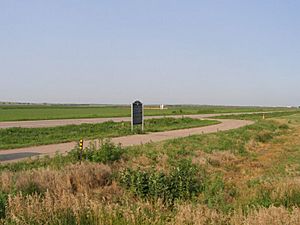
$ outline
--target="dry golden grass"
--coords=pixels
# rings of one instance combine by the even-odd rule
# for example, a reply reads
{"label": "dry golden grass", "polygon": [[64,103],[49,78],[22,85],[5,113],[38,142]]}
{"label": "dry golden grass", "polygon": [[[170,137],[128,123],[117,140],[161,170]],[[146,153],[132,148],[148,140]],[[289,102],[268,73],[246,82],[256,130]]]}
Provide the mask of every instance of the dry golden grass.
{"label": "dry golden grass", "polygon": [[21,194],[13,197],[9,197],[8,202],[7,212],[7,216],[6,220],[10,220],[18,224],[28,224],[33,223],[33,221],[37,224],[50,224],[51,218],[55,217],[58,213],[66,211],[64,210],[69,210],[75,214],[77,219],[81,210],[97,210],[97,204],[93,204],[93,202],[89,200],[88,196],[86,194],[74,196],[74,195],[63,192],[59,195],[54,195],[47,191],[43,197],[36,195],[31,196],[31,195],[24,196]]}
{"label": "dry golden grass", "polygon": [[55,193],[59,195],[63,192],[82,193],[88,192],[92,189],[110,184],[111,180],[111,170],[108,166],[101,164],[84,163],[80,165],[78,164],[65,167],[63,170],[57,170],[43,169],[24,171],[14,173],[12,172],[2,172],[0,176],[0,184],[1,190],[8,192],[14,189],[19,190],[23,190],[33,184],[42,190],[47,190],[50,192]]}
{"label": "dry golden grass", "polygon": [[[14,197],[9,197],[7,212],[7,221],[14,222],[14,224],[45,224],[51,224],[58,215],[65,212],[72,213],[79,224],[82,211],[91,218],[94,224],[113,224],[118,215],[122,215],[123,219],[123,224],[168,224],[181,225],[186,224],[205,225],[209,224],[214,225],[221,225],[225,224],[232,225],[300,225],[300,208],[294,208],[290,211],[282,207],[260,208],[256,210],[251,210],[246,216],[241,210],[237,210],[231,214],[224,214],[216,210],[210,209],[203,205],[181,204],[177,204],[173,213],[169,212],[160,202],[153,203],[137,201],[133,202],[125,197],[121,204],[111,203],[105,204],[100,201],[92,200],[87,194],[75,195],[64,192],[59,196],[46,192],[44,197],[35,195],[31,196],[23,196],[20,194]],[[169,219],[164,220],[161,216],[164,213]]]}
{"label": "dry golden grass", "polygon": [[43,197],[36,195],[30,196],[24,196],[21,194],[13,197],[9,197],[7,211],[7,216],[6,221],[2,221],[3,224],[11,224],[7,221],[13,222],[15,224],[51,224],[56,220],[64,213],[68,213],[68,215],[73,215],[79,225],[83,212],[88,218],[89,224],[111,224],[113,225],[115,220],[122,215],[123,224],[140,224],[141,220],[145,224],[158,224],[161,220],[161,213],[167,210],[161,202],[152,203],[137,201],[133,202],[133,201],[125,197],[121,203],[105,203],[91,198],[88,194],[74,195],[73,194],[64,192],[59,196],[46,192]]}
{"label": "dry golden grass", "polygon": [[215,210],[210,209],[205,206],[200,205],[194,206],[190,204],[186,204],[182,205],[178,205],[177,210],[175,217],[171,220],[169,224],[180,225],[184,224],[205,225],[221,225],[225,224],[232,225],[300,225],[300,208],[294,208],[290,211],[289,211],[283,207],[260,208],[256,210],[250,211],[246,216],[240,209],[231,214],[227,215],[221,213]]}
{"label": "dry golden grass", "polygon": [[296,178],[289,178],[282,180],[279,181],[279,182],[271,184],[269,184],[269,188],[271,189],[271,188],[273,189],[272,196],[270,196],[274,199],[278,199],[282,198],[287,195],[291,195],[295,192],[299,192],[300,194],[300,178],[298,177],[294,177]]}
{"label": "dry golden grass", "polygon": [[230,224],[235,225],[299,225],[300,223],[300,209],[298,208],[294,208],[291,212],[286,209],[283,207],[272,207],[268,208],[261,208],[258,210],[254,210],[252,211],[246,216],[241,213],[236,213],[232,216],[230,220]]}
{"label": "dry golden grass", "polygon": [[187,224],[204,225],[209,224],[213,225],[222,224],[226,224],[226,221],[228,221],[228,218],[221,213],[219,213],[215,210],[210,209],[205,206],[200,205],[194,206],[190,204],[180,204],[182,205],[177,205],[177,212],[173,219],[169,222],[169,224],[178,225]]}

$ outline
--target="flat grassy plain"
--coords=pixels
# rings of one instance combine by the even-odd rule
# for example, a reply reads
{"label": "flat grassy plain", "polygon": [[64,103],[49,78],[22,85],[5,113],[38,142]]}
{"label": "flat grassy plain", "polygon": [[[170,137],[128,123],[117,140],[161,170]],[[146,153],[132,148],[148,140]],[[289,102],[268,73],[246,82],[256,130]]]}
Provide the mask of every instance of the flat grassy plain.
{"label": "flat grassy plain", "polygon": [[289,225],[300,224],[300,114],[290,115],[278,115],[264,120],[259,119],[255,124],[234,130],[202,135],[198,135],[139,146],[123,148],[104,140],[100,146],[92,146],[84,151],[84,163],[78,164],[78,146],[66,156],[57,155],[53,158],[45,158],[10,164],[0,165],[0,215],[3,224],[153,224],[208,224],[225,225],[229,224],[266,225],[272,224]]}
{"label": "flat grassy plain", "polygon": [[[54,105],[0,105],[0,121],[12,121],[35,120],[43,120],[64,119],[87,118],[98,118],[121,117],[129,117],[131,112],[130,111],[130,107],[122,106],[84,106],[80,105],[76,106]],[[286,108],[262,107],[236,107],[214,106],[165,106],[168,108],[164,110],[154,109],[145,109],[145,115],[151,116],[156,115],[170,115],[193,114],[227,113],[228,112],[246,112],[263,111],[267,111],[290,110]]]}
{"label": "flat grassy plain", "polygon": [[[0,129],[0,149],[9,149],[32,146],[61,143],[73,141],[77,141],[82,138],[87,140],[117,137],[130,135],[141,132],[139,127],[132,132],[130,122],[119,122],[108,121],[107,123],[72,125],[44,128],[16,128]],[[164,131],[197,127],[201,127],[211,125],[218,124],[218,121],[210,120],[203,120],[187,118],[163,118],[159,119],[153,119],[145,120],[145,129],[143,133]]]}

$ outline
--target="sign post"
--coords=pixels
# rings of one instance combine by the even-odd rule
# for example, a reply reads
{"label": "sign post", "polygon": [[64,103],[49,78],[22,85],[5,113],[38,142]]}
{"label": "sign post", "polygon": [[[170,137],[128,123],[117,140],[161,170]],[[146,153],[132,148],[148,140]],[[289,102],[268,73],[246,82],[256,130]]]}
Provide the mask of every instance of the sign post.
{"label": "sign post", "polygon": [[79,159],[80,157],[80,163],[81,165],[83,151],[83,141],[84,140],[80,139],[79,144],[80,154]]}
{"label": "sign post", "polygon": [[133,131],[134,124],[135,125],[142,125],[142,131],[144,131],[144,108],[143,103],[142,103],[139,101],[135,101],[135,102],[131,104],[131,130]]}

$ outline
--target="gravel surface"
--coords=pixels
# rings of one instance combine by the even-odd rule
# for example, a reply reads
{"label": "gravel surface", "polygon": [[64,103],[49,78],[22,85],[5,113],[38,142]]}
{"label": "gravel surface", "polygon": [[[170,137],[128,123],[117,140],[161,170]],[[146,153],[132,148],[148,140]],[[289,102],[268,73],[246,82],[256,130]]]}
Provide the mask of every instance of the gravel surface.
{"label": "gravel surface", "polygon": [[[220,124],[203,127],[168,131],[151,133],[139,135],[134,135],[114,138],[110,139],[116,144],[120,143],[123,147],[129,146],[143,144],[150,142],[155,142],[183,137],[200,134],[211,133],[233,129],[236,129],[244,126],[253,124],[253,121],[239,120],[225,120],[217,119],[221,122]],[[22,148],[9,150],[0,150],[0,163],[18,161],[36,155],[53,155],[57,152],[61,153],[65,153],[69,151],[78,143],[74,142],[69,142],[67,143],[55,144]],[[203,118],[213,115],[192,115],[187,117],[198,118]],[[130,118],[114,118],[113,121],[128,121]],[[106,121],[112,119],[103,119],[99,120],[95,119],[87,119],[90,121]],[[85,140],[84,146],[87,146],[91,140]],[[66,120],[59,125],[63,125]],[[85,120],[79,120],[82,121],[87,121]]]}

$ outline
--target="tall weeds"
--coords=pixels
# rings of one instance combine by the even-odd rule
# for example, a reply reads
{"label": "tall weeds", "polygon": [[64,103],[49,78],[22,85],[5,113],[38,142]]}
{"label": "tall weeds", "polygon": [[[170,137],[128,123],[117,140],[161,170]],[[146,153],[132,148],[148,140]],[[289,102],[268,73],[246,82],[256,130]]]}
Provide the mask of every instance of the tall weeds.
{"label": "tall weeds", "polygon": [[110,184],[111,180],[111,170],[109,167],[102,164],[85,163],[80,165],[78,164],[68,166],[61,170],[38,169],[29,171],[22,171],[14,173],[12,172],[2,172],[0,179],[0,187],[3,192],[10,193],[17,193],[21,192],[26,195],[27,194],[40,194],[47,191],[59,195],[64,192],[69,192],[74,193],[79,192],[81,193],[88,192],[92,189],[100,186],[104,186]]}

